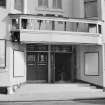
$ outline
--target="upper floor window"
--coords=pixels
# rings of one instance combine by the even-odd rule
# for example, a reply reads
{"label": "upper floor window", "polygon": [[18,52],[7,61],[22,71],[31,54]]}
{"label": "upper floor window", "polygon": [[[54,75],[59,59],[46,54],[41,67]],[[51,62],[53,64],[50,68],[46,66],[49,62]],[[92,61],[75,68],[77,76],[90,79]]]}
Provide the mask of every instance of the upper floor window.
{"label": "upper floor window", "polygon": [[14,7],[16,10],[23,11],[24,5],[24,0],[15,0],[14,3]]}
{"label": "upper floor window", "polygon": [[84,0],[85,14],[86,19],[87,18],[98,17],[98,12],[97,7],[98,9],[97,4],[97,0]]}
{"label": "upper floor window", "polygon": [[0,0],[0,6],[5,7],[6,7],[6,0]]}
{"label": "upper floor window", "polygon": [[41,7],[48,8],[48,0],[38,0],[38,7]]}
{"label": "upper floor window", "polygon": [[62,0],[53,0],[53,8],[56,9],[62,9]]}

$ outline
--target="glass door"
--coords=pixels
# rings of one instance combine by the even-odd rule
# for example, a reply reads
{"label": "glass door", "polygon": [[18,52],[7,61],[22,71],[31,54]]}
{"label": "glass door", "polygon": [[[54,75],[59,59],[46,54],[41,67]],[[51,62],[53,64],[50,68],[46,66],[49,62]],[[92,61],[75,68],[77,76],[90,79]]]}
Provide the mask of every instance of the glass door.
{"label": "glass door", "polygon": [[51,82],[54,83],[55,81],[55,53],[53,52],[51,52]]}
{"label": "glass door", "polygon": [[27,52],[27,80],[32,81],[32,80],[36,81],[40,81],[38,82],[43,81],[47,81],[48,77],[48,53],[46,52]]}
{"label": "glass door", "polygon": [[27,81],[29,81],[34,82],[32,81],[39,82],[47,82],[48,80],[48,54],[47,47],[43,45],[44,46],[40,46],[35,44],[31,44],[27,46]]}

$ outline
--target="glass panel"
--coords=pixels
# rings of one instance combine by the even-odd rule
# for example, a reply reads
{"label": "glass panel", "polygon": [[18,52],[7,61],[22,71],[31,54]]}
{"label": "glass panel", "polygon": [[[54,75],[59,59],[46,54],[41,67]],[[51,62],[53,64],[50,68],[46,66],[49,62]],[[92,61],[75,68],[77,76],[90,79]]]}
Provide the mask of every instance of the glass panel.
{"label": "glass panel", "polygon": [[38,6],[40,7],[44,7],[48,8],[48,0],[38,0]]}
{"label": "glass panel", "polygon": [[57,0],[57,8],[62,9],[62,0]]}
{"label": "glass panel", "polygon": [[5,7],[6,7],[6,0],[0,0],[0,6]]}
{"label": "glass panel", "polygon": [[43,4],[43,0],[38,0],[38,6],[42,6]]}
{"label": "glass panel", "polygon": [[58,31],[64,31],[65,29],[65,23],[62,21],[55,21],[55,30]]}
{"label": "glass panel", "polygon": [[15,0],[14,8],[17,10],[22,11],[23,11],[24,5],[24,0]]}
{"label": "glass panel", "polygon": [[32,44],[28,44],[27,47],[27,51],[48,51],[48,46],[46,45],[42,45]]}
{"label": "glass panel", "polygon": [[101,25],[98,25],[98,31],[101,35],[102,32],[102,29]]}
{"label": "glass panel", "polygon": [[72,52],[72,46],[68,46],[58,45],[53,45],[52,47],[51,45],[51,50],[54,52]]}
{"label": "glass panel", "polygon": [[53,8],[56,9],[62,9],[62,0],[53,0]]}
{"label": "glass panel", "polygon": [[80,32],[89,32],[89,28],[88,30],[89,26],[88,28],[88,23],[78,23],[78,27],[77,31]]}
{"label": "glass panel", "polygon": [[6,65],[6,61],[5,60],[6,56],[5,52],[6,54],[5,50],[6,46],[5,44],[5,40],[0,40],[0,67],[5,67]]}
{"label": "glass panel", "polygon": [[18,29],[19,29],[19,19],[18,18],[16,19],[12,19],[12,28],[13,30]]}
{"label": "glass panel", "polygon": [[92,33],[97,33],[97,28],[96,24],[89,24],[88,28],[89,26],[89,32]]}
{"label": "glass panel", "polygon": [[48,7],[48,0],[44,0],[44,3],[43,3],[45,7]]}
{"label": "glass panel", "polygon": [[85,0],[85,17],[97,17],[98,16],[97,5],[97,0]]}
{"label": "glass panel", "polygon": [[27,29],[28,21],[27,19],[22,19],[21,22],[22,29]]}
{"label": "glass panel", "polygon": [[[78,32],[84,32],[97,33],[97,24],[91,23],[84,23],[81,21],[82,22],[77,22],[61,21],[57,21],[53,20],[55,21],[49,20],[33,19],[27,19],[23,18],[25,19],[21,19],[21,27],[22,29],[35,30],[48,30],[59,31],[63,31]],[[12,29],[19,29],[19,19],[12,19]],[[98,25],[98,30],[100,34],[101,32],[101,25]]]}
{"label": "glass panel", "polygon": [[53,8],[56,8],[56,0],[53,0]]}

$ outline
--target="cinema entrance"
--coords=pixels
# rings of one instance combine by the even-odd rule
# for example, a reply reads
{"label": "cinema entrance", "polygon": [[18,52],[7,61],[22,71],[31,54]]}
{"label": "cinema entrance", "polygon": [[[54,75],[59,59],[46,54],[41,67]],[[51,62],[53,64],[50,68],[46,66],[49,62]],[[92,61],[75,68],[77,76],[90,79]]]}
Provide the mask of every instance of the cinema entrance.
{"label": "cinema entrance", "polygon": [[74,66],[75,64],[75,55],[74,46],[70,45],[50,45],[34,44],[27,44],[27,55],[26,53],[27,57],[27,80],[28,82],[43,83],[43,82],[46,83],[53,83],[66,82],[70,82],[74,80],[75,78]]}

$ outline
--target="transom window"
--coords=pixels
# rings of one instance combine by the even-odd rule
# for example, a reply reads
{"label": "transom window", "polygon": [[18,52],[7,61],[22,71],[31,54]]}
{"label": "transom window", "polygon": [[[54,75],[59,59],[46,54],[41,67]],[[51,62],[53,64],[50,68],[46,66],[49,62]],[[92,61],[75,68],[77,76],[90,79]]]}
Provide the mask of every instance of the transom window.
{"label": "transom window", "polygon": [[62,0],[53,0],[53,8],[56,9],[62,9]]}
{"label": "transom window", "polygon": [[6,7],[6,0],[0,0],[0,6],[2,7]]}
{"label": "transom window", "polygon": [[98,9],[97,4],[97,0],[84,0],[85,12],[85,17],[88,18],[94,17],[98,17],[98,12],[97,7]]}
{"label": "transom window", "polygon": [[48,0],[38,0],[38,6],[41,7],[48,8]]}

